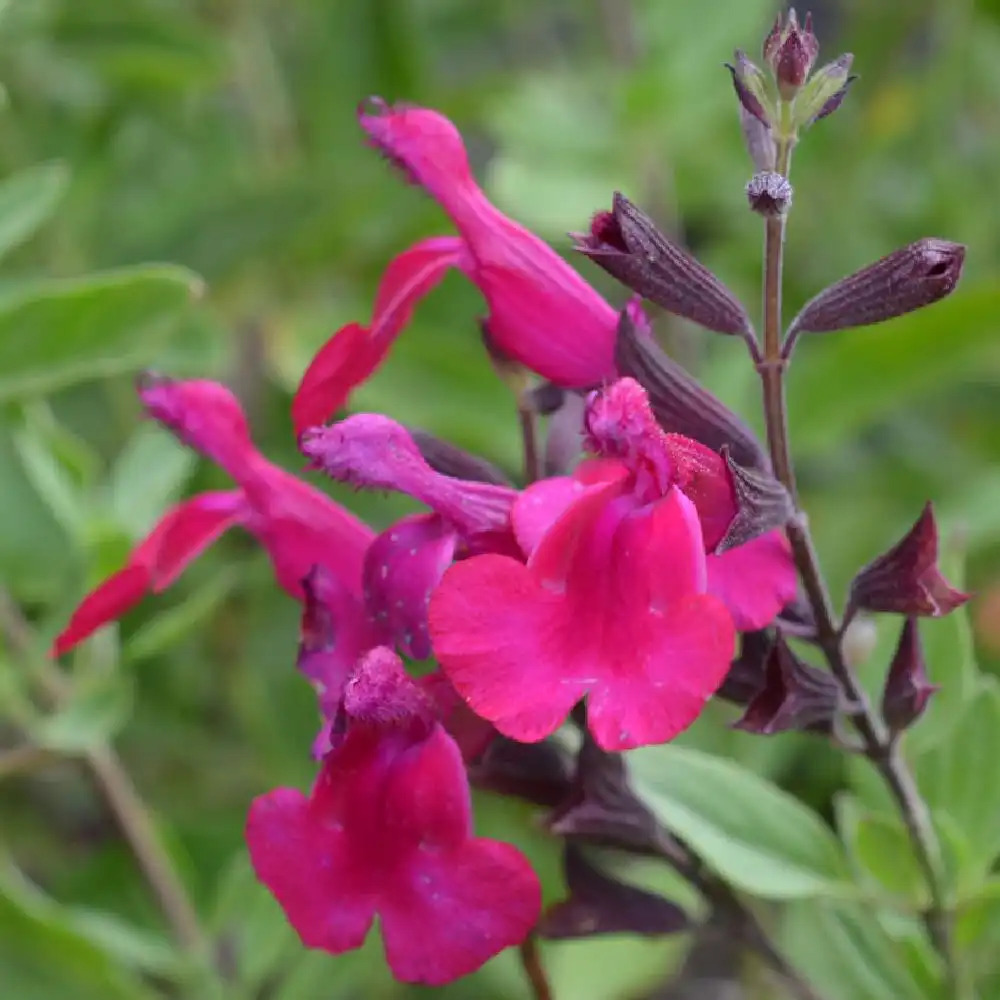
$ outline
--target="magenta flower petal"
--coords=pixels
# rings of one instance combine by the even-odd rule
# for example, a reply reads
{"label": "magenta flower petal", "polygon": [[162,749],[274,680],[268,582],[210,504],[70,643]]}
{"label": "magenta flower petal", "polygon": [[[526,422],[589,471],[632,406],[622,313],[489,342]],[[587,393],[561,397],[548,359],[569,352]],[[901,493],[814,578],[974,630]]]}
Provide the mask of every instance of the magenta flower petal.
{"label": "magenta flower petal", "polygon": [[375,916],[379,916],[390,967],[400,979],[439,985],[472,971],[499,951],[524,939],[540,912],[540,887],[526,860],[512,847],[472,837],[470,796],[462,758],[454,742],[433,717],[433,703],[404,673],[399,659],[382,647],[366,655],[345,690],[346,734],[328,755],[309,799],[290,789],[278,789],[254,801],[247,822],[247,840],[253,866],[307,946],[339,953],[360,946]]}
{"label": "magenta flower petal", "polygon": [[725,603],[739,631],[751,631],[763,628],[772,623],[780,611],[795,600],[798,590],[796,570],[790,554],[789,544],[782,531],[773,531],[723,553],[707,556],[708,576],[708,591]]}
{"label": "magenta flower petal", "polygon": [[239,481],[243,471],[257,455],[242,408],[230,390],[220,383],[207,380],[178,380],[152,373],[148,373],[140,378],[138,385],[139,396],[149,415],[169,429],[185,444],[210,459]]}
{"label": "magenta flower petal", "polygon": [[705,594],[705,558],[696,514],[690,502],[674,489],[659,503],[637,509],[618,481],[589,488],[552,526],[525,566],[504,557],[482,556],[451,567],[431,600],[430,623],[433,645],[443,668],[469,705],[506,735],[525,742],[537,741],[555,730],[575,702],[589,691],[589,722],[596,741],[607,750],[669,740],[692,722],[726,674],[733,651],[734,629],[722,603]]}
{"label": "magenta flower petal", "polygon": [[354,322],[341,328],[318,352],[304,374],[292,403],[292,418],[296,433],[324,422],[345,404],[351,391],[373,374],[388,353],[396,337],[409,322],[416,304],[439,283],[449,268],[458,265],[463,253],[463,243],[458,237],[433,237],[421,241],[399,255],[389,265],[378,287],[371,323],[367,328]]}
{"label": "magenta flower petal", "polygon": [[295,788],[279,788],[253,801],[246,826],[246,837],[252,863],[258,877],[276,897],[305,945],[337,954],[359,947],[367,935],[375,915],[376,902],[365,890],[365,873],[352,867],[346,835],[336,822],[324,825],[313,803]]}
{"label": "magenta flower petal", "polygon": [[517,491],[509,487],[456,479],[434,471],[423,457],[406,428],[387,417],[376,414],[357,414],[333,425],[309,430],[300,441],[301,450],[319,468],[335,479],[363,487],[400,491],[414,497],[433,509],[470,542],[478,536],[510,535],[509,516]]}
{"label": "magenta flower petal", "polygon": [[245,515],[244,499],[240,490],[199,494],[170,509],[132,553],[126,566],[106,580],[84,597],[66,626],[54,641],[49,655],[59,656],[67,652],[98,629],[122,616],[147,593],[161,591],[171,584],[189,564],[227,529],[240,521]]}
{"label": "magenta flower petal", "polygon": [[427,852],[419,856],[408,876],[379,911],[388,962],[398,979],[441,986],[474,971],[504,948],[519,944],[535,924],[541,910],[541,895],[537,879],[524,856],[509,844],[479,838],[452,852]]}
{"label": "magenta flower petal", "polygon": [[376,146],[439,202],[457,226],[470,256],[459,264],[480,289],[490,307],[488,326],[492,339],[503,354],[561,385],[573,387],[592,385],[614,375],[613,359],[617,319],[615,311],[582,277],[547,244],[495,208],[482,193],[471,174],[462,138],[451,121],[435,111],[417,107],[391,107],[377,100],[361,113],[359,121]]}
{"label": "magenta flower petal", "polygon": [[584,484],[575,478],[567,477],[556,477],[540,480],[526,488],[520,495],[514,505],[511,514],[511,521],[519,546],[526,556],[532,553],[551,526],[574,501],[579,498],[585,488]]}
{"label": "magenta flower petal", "polygon": [[365,604],[370,617],[388,632],[402,653],[415,659],[430,657],[431,649],[426,620],[430,594],[454,558],[457,536],[437,514],[423,514],[403,518],[373,541],[366,555],[363,578]]}

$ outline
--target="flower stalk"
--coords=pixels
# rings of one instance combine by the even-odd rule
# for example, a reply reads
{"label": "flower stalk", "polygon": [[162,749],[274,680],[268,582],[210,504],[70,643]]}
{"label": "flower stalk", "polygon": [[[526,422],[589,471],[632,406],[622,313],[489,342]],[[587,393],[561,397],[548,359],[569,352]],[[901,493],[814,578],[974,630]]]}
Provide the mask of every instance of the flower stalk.
{"label": "flower stalk", "polygon": [[[804,513],[799,506],[789,439],[784,375],[791,359],[782,347],[782,276],[786,213],[765,218],[763,321],[763,359],[756,365],[761,378],[768,448],[775,474],[788,490],[796,509],[786,528],[798,571],[816,622],[817,639],[831,671],[841,687],[846,700],[857,708],[851,718],[862,739],[864,750],[883,777],[897,805],[926,884],[930,902],[924,918],[931,940],[944,961],[953,996],[960,996],[945,890],[941,847],[912,772],[873,707],[852,666],[845,659],[841,646],[841,628],[832,604]],[[777,171],[787,178],[794,138],[780,135],[777,144]]]}

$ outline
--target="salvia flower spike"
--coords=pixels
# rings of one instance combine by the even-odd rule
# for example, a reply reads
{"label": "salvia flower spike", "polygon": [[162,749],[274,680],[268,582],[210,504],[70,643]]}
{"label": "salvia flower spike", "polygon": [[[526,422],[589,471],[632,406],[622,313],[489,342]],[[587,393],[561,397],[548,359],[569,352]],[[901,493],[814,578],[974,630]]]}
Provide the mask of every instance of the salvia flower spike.
{"label": "salvia flower spike", "polygon": [[851,587],[846,618],[858,610],[896,613],[911,616],[939,617],[948,613],[967,601],[971,596],[951,586],[938,567],[938,532],[931,503],[927,503],[918,519],[910,530],[897,544],[867,565],[855,577]]}
{"label": "salvia flower spike", "polygon": [[913,724],[924,712],[931,697],[940,687],[931,683],[927,674],[917,618],[909,616],[904,623],[896,650],[887,675],[883,691],[881,707],[883,717],[891,733],[898,734]]}

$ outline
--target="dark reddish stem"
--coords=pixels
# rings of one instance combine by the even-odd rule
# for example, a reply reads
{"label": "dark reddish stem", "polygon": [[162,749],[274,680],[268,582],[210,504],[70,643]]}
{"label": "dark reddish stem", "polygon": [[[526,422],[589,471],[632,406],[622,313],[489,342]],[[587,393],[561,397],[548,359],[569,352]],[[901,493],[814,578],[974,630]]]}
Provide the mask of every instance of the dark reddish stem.
{"label": "dark reddish stem", "polygon": [[525,484],[529,485],[539,479],[541,475],[540,455],[538,445],[536,414],[527,399],[527,393],[523,393],[518,405],[518,415],[522,438],[524,461],[524,472]]}
{"label": "dark reddish stem", "polygon": [[534,1000],[554,1000],[554,995],[543,965],[535,934],[530,934],[522,943],[520,947],[520,957],[522,965],[531,988]]}
{"label": "dark reddish stem", "polygon": [[[944,889],[940,846],[927,809],[909,767],[894,746],[880,717],[876,714],[861,683],[842,653],[840,630],[804,514],[799,507],[788,430],[784,375],[788,362],[781,345],[781,297],[785,216],[767,218],[765,227],[764,300],[764,352],[757,369],[761,377],[768,444],[774,472],[791,494],[797,511],[786,527],[797,568],[816,621],[818,642],[849,703],[857,707],[851,718],[863,741],[865,752],[883,776],[896,802],[927,885],[931,903],[926,918],[928,932],[946,964],[951,983],[957,982]],[[787,176],[791,148],[787,142],[779,150],[778,170]]]}

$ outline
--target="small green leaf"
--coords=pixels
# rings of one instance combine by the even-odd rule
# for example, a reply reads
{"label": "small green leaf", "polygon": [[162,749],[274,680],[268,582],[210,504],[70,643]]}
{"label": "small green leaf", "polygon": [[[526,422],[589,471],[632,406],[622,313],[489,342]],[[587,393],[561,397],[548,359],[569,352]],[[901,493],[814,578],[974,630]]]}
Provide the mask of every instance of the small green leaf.
{"label": "small green leaf", "polygon": [[848,793],[837,797],[836,806],[838,825],[842,838],[858,868],[860,876],[881,889],[908,902],[921,902],[926,895],[926,886],[906,833],[900,822],[893,817],[869,813]]}
{"label": "small green leaf", "polygon": [[919,785],[931,806],[949,817],[968,843],[970,862],[981,873],[989,870],[1000,848],[1000,785],[990,778],[1000,759],[1000,683],[994,677],[981,677],[977,694],[969,703],[949,739],[933,747],[915,760]]}
{"label": "small green leaf", "polygon": [[68,183],[69,174],[64,164],[56,162],[33,167],[20,172],[0,182],[0,257],[28,239],[52,214]]}
{"label": "small green leaf", "polygon": [[171,323],[201,289],[200,280],[187,269],[164,265],[146,265],[79,279],[50,281],[32,284],[0,298],[0,399],[41,394],[81,381],[136,370],[153,361],[170,331]]}
{"label": "small green leaf", "polygon": [[129,675],[121,671],[104,672],[77,680],[72,694],[66,705],[55,713],[40,720],[32,730],[32,737],[40,745],[65,753],[80,753],[107,741],[127,722],[132,710],[133,691]]}
{"label": "small green leaf", "polygon": [[861,905],[837,901],[792,902],[785,911],[781,936],[786,953],[822,995],[830,1000],[925,1000],[936,995],[921,989],[908,967],[904,949],[891,939],[873,915]]}
{"label": "small green leaf", "polygon": [[715,871],[740,888],[766,898],[782,899],[850,893],[852,889],[843,854],[833,833],[818,816],[793,797],[734,762],[674,745],[639,749],[627,755],[635,789],[667,828],[687,842]]}
{"label": "small green leaf", "polygon": [[88,933],[75,924],[73,911],[60,906],[27,881],[13,866],[0,859],[0,966],[3,970],[3,995],[20,1000],[48,1000],[53,997],[68,1000],[153,1000],[157,996],[121,962],[118,954],[94,941]]}

